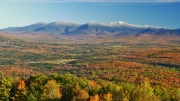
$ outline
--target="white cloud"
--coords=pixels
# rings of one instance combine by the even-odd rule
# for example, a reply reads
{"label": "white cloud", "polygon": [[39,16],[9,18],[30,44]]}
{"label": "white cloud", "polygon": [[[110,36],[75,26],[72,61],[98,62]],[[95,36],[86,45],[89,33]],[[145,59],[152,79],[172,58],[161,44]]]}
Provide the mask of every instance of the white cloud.
{"label": "white cloud", "polygon": [[2,2],[180,2],[180,0],[0,0]]}

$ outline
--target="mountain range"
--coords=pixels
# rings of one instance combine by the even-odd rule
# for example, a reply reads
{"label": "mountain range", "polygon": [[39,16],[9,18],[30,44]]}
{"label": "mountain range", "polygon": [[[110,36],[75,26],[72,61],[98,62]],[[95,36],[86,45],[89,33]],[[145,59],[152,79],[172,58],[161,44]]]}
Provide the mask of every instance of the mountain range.
{"label": "mountain range", "polygon": [[42,33],[47,34],[66,35],[85,35],[89,34],[96,35],[108,35],[121,36],[132,35],[137,36],[142,34],[161,35],[180,35],[180,29],[172,29],[163,27],[145,26],[135,25],[126,23],[122,21],[118,22],[112,22],[104,24],[94,21],[88,23],[82,24],[74,23],[70,22],[58,21],[56,22],[48,23],[44,23],[42,22],[26,26],[22,27],[10,27],[3,29],[0,30],[0,32],[14,32],[23,34],[32,33]]}

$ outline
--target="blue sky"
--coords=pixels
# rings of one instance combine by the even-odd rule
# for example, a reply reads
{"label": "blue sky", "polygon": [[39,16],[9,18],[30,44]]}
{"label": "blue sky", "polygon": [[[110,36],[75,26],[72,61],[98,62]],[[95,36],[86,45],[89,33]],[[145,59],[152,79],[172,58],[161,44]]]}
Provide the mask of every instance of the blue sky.
{"label": "blue sky", "polygon": [[180,0],[0,0],[0,29],[8,27],[13,27],[24,26],[40,22],[44,22],[46,23],[58,21],[64,21],[82,23],[86,23],[92,21],[97,21],[103,23],[122,21],[132,24],[143,25],[159,26],[171,28],[180,28]]}

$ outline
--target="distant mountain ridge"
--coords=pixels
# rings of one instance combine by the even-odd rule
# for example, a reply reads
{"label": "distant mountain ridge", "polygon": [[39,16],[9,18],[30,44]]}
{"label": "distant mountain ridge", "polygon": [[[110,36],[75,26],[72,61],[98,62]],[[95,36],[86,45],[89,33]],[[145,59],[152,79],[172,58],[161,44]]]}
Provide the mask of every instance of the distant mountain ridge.
{"label": "distant mountain ridge", "polygon": [[11,27],[3,29],[0,30],[0,32],[15,32],[24,34],[25,33],[42,33],[47,34],[66,35],[79,35],[83,34],[83,35],[87,34],[100,35],[111,35],[120,36],[133,35],[137,36],[142,34],[161,35],[180,35],[180,29],[171,29],[163,27],[144,26],[137,25],[131,24],[126,23],[122,21],[118,22],[112,22],[104,24],[94,21],[88,23],[82,24],[74,23],[70,22],[59,21],[55,22],[49,23],[44,23],[42,22],[26,26],[22,27]]}

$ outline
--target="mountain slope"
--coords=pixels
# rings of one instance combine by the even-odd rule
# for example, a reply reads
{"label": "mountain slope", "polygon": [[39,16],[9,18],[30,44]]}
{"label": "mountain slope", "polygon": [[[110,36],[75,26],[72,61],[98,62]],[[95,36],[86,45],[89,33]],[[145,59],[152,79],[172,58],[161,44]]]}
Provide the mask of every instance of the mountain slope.
{"label": "mountain slope", "polygon": [[47,24],[44,26],[38,28],[32,31],[35,32],[45,33],[52,34],[58,34],[67,33],[78,28],[80,25],[81,24],[72,23],[68,22],[64,22],[60,21],[59,22],[55,22]]}
{"label": "mountain slope", "polygon": [[26,33],[38,33],[53,34],[59,34],[66,33],[73,30],[78,28],[81,25],[79,24],[69,22],[65,22],[59,21],[58,22],[46,23],[38,23],[23,27],[13,27],[7,28],[0,30],[0,31],[7,32],[18,32],[23,34]]}
{"label": "mountain slope", "polygon": [[107,34],[108,32],[108,34],[112,32],[113,30],[114,29],[106,25],[93,21],[82,25],[76,29],[72,31],[71,31],[68,33],[63,33],[66,34],[70,35],[85,34],[96,34],[94,35],[103,34]]}

